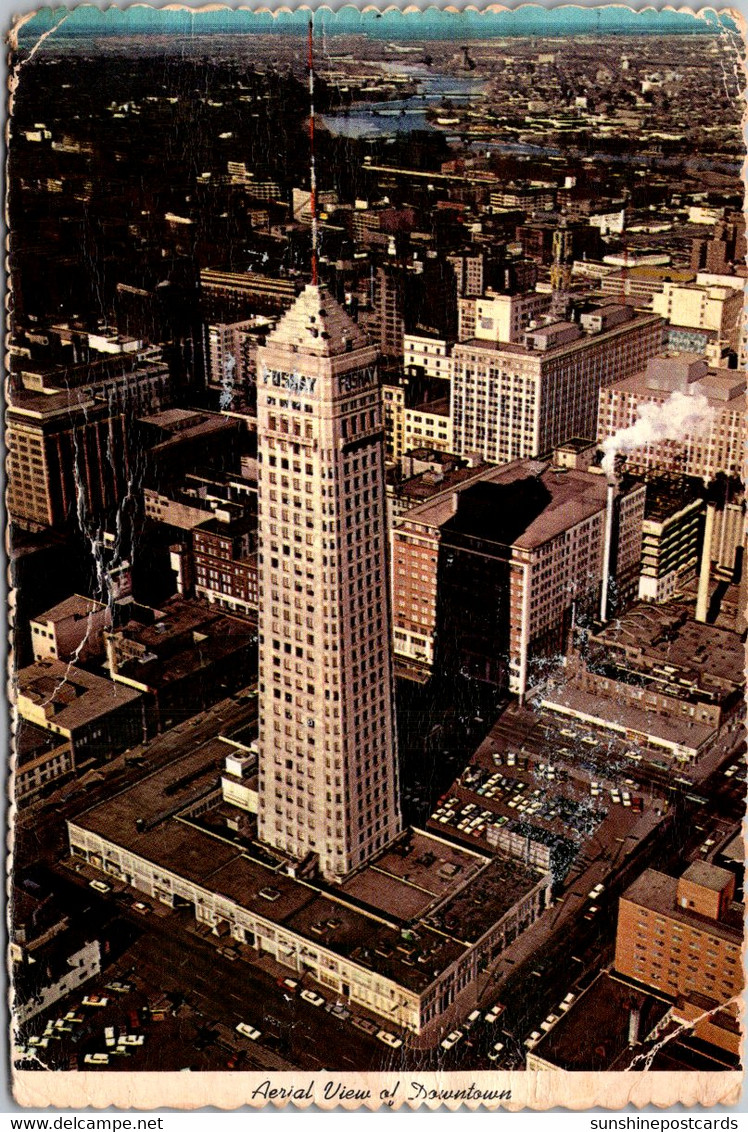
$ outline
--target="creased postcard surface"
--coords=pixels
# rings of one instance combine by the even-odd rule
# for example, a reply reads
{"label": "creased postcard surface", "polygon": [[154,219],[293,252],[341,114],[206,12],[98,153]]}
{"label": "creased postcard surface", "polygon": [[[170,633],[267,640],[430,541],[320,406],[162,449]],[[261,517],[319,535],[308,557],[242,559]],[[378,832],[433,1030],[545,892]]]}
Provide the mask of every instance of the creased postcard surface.
{"label": "creased postcard surface", "polygon": [[11,29],[7,198],[9,297],[5,394],[14,736],[11,785],[10,1020],[15,1099],[25,1106],[531,1109],[736,1104],[742,1083],[745,630],[744,33],[737,13],[568,8],[473,12],[160,10],[39,9]]}

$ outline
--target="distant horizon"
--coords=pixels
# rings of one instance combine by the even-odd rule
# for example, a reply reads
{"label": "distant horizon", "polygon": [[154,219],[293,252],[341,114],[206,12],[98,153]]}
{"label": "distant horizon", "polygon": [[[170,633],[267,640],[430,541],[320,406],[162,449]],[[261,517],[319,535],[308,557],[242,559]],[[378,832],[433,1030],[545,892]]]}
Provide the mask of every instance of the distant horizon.
{"label": "distant horizon", "polygon": [[315,27],[329,36],[363,35],[378,40],[403,40],[418,41],[448,39],[480,40],[498,38],[561,38],[569,36],[630,36],[687,35],[710,36],[739,33],[739,27],[732,13],[708,8],[701,12],[646,9],[640,12],[625,6],[604,5],[593,8],[565,5],[549,9],[529,3],[512,10],[456,12],[430,8],[420,13],[393,10],[360,12],[350,5],[336,12],[327,7],[268,12],[225,8],[209,11],[197,9],[163,10],[140,4],[122,10],[113,8],[104,11],[88,3],[72,10],[48,7],[37,10],[18,30],[18,47],[29,49],[46,34],[40,48],[52,47],[61,40],[70,40],[161,35],[192,38],[225,35],[293,35],[305,33],[311,16]]}

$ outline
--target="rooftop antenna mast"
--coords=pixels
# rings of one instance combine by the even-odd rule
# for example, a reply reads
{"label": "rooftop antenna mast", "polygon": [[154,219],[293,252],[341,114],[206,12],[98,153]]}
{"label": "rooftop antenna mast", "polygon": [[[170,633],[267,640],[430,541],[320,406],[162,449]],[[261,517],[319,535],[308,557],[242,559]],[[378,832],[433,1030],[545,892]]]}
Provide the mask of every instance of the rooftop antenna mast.
{"label": "rooftop antenna mast", "polygon": [[310,18],[308,26],[308,66],[310,110],[309,126],[310,142],[310,200],[312,243],[312,258],[311,262],[312,276],[312,286],[318,286],[318,233],[317,200],[315,157],[315,125],[314,92],[313,30],[313,22]]}

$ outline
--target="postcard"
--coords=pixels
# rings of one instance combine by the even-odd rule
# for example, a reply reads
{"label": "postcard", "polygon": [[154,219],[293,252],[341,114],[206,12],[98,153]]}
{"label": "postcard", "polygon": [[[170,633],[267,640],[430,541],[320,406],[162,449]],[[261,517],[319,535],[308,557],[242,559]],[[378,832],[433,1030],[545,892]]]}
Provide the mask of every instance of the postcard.
{"label": "postcard", "polygon": [[746,642],[744,32],[737,13],[557,7],[475,11],[154,9],[40,8],[10,30],[7,199],[9,288],[5,414],[12,665],[10,1027],[15,1101],[30,1108],[316,1107],[370,1110],[735,1105],[742,1085]]}

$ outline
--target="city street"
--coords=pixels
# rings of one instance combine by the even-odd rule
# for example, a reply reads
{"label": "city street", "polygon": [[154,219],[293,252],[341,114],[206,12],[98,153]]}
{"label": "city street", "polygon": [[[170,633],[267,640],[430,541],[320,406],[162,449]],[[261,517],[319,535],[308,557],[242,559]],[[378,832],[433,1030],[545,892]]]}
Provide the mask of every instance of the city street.
{"label": "city street", "polygon": [[147,773],[177,760],[187,752],[221,734],[230,737],[257,720],[257,703],[254,684],[243,692],[219,702],[209,709],[186,719],[175,727],[122,754],[71,783],[65,783],[47,796],[30,802],[17,810],[14,820],[14,850],[17,858],[26,868],[40,861],[52,862],[67,852],[66,820],[77,816],[95,804],[144,777]]}

